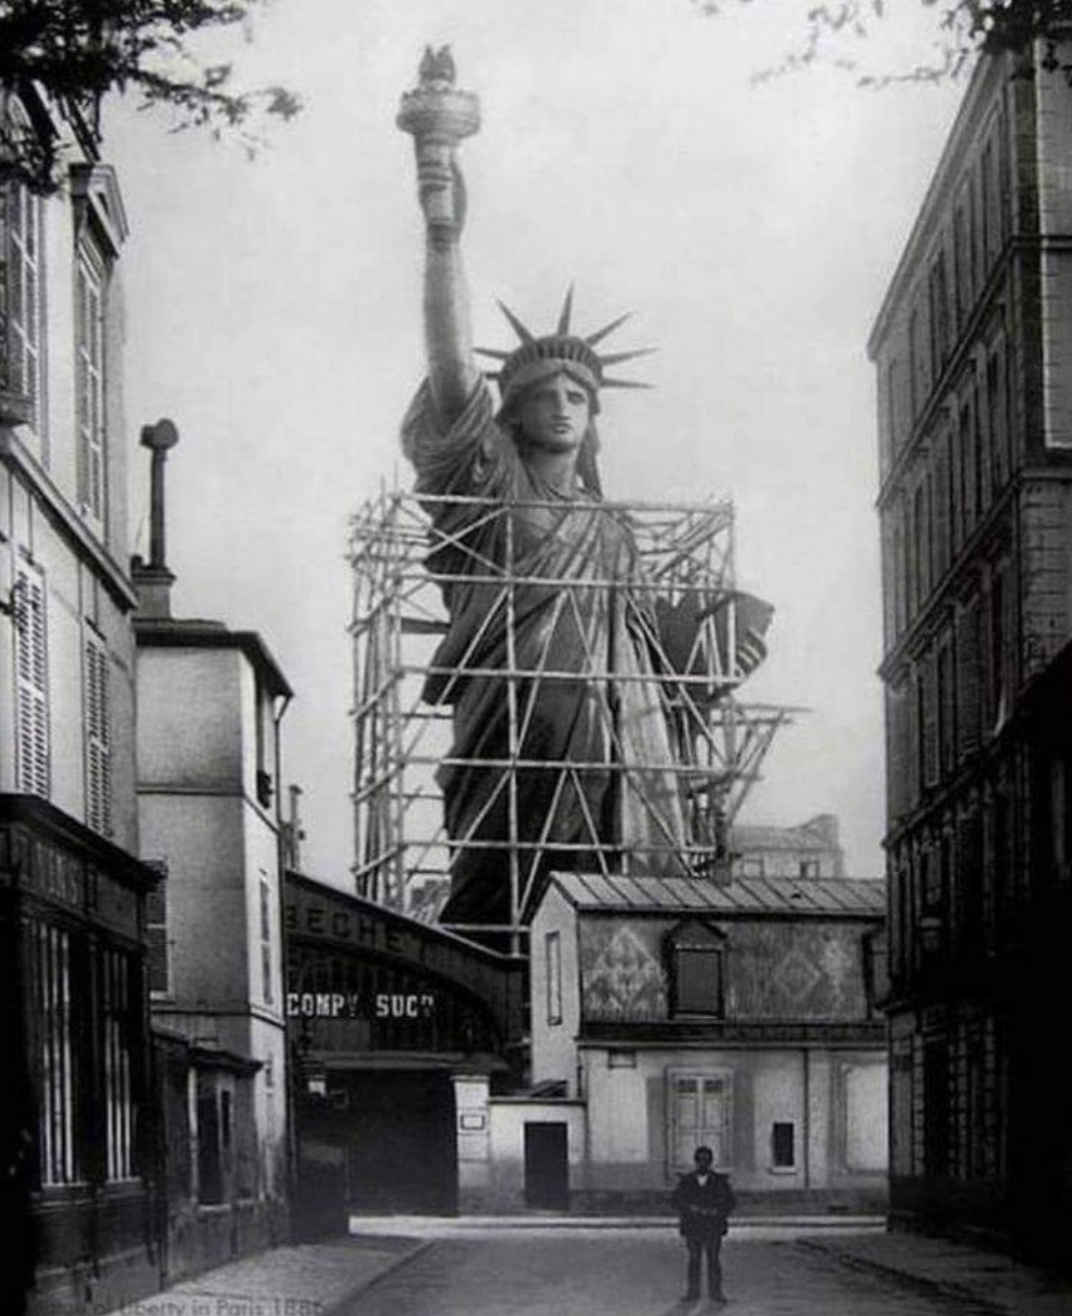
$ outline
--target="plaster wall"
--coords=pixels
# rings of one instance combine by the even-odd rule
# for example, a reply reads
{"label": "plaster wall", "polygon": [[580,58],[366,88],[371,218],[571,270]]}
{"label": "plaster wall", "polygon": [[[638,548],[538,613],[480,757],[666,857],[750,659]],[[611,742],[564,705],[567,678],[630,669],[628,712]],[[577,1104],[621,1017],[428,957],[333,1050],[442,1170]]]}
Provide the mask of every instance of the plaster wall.
{"label": "plaster wall", "polygon": [[[246,888],[246,939],[249,946],[247,997],[283,1025],[284,992],[282,959],[278,837],[276,830],[267,814],[247,800],[243,802],[242,817]],[[262,910],[262,885],[267,901],[267,940],[263,937]],[[268,948],[268,971],[266,976],[262,948],[266,941]]]}
{"label": "plaster wall", "polygon": [[565,1123],[567,1130],[567,1153],[570,1193],[588,1188],[586,1156],[586,1111],[583,1102],[568,1100],[533,1100],[522,1098],[492,1098],[488,1103],[490,1168],[489,1205],[499,1210],[509,1211],[523,1209],[525,1205],[524,1160],[525,1124],[538,1122]]}
{"label": "plaster wall", "polygon": [[[0,603],[11,603],[17,564],[30,562],[40,574],[45,596],[50,764],[49,800],[77,821],[87,823],[84,648],[91,634],[107,652],[109,680],[111,794],[111,840],[129,851],[137,850],[137,822],[134,789],[135,768],[133,643],[127,611],[104,586],[90,564],[74,552],[23,481],[5,467],[0,477]],[[15,607],[12,613],[0,612],[0,790],[16,791],[17,775],[14,649]]]}
{"label": "plaster wall", "polygon": [[238,649],[155,648],[143,645],[138,651],[137,674],[139,695],[138,760],[140,789],[213,790],[242,791],[247,778],[243,770],[243,668],[248,666]]}
{"label": "plaster wall", "polygon": [[[552,886],[541,903],[532,924],[530,936],[532,952],[530,961],[532,1074],[533,1082],[566,1081],[568,1095],[577,1097],[577,1061],[575,1040],[580,1024],[580,981],[578,965],[577,919],[573,908],[557,888]],[[548,936],[558,936],[561,984],[561,1021],[553,1024],[549,1004],[548,979]]]}
{"label": "plaster wall", "polygon": [[[670,1073],[674,1071],[726,1075],[730,1078],[727,1154],[721,1163],[739,1191],[771,1193],[828,1189],[884,1190],[886,1169],[885,1054],[878,1050],[836,1054],[820,1048],[750,1049],[693,1048],[637,1050],[592,1047],[581,1050],[588,1118],[588,1187],[596,1192],[666,1193],[690,1162],[673,1163]],[[793,1124],[795,1156],[793,1166],[777,1167],[773,1160],[773,1124]]]}
{"label": "plaster wall", "polygon": [[204,794],[160,794],[143,792],[139,799],[142,856],[149,860],[164,859],[168,867],[166,900],[171,977],[170,1003],[182,1010],[244,1010],[248,1007],[251,951],[242,799],[233,796]]}

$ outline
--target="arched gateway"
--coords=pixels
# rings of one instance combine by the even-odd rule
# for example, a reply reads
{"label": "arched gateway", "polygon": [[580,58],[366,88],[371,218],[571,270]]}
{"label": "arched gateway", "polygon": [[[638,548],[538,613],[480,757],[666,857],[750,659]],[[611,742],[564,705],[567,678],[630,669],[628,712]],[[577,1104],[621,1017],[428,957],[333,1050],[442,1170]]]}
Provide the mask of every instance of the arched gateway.
{"label": "arched gateway", "polygon": [[458,1197],[458,1133],[467,1131],[462,1094],[473,1081],[510,1074],[522,1033],[523,966],[520,962],[347,893],[289,872],[286,879],[286,1009],[293,1080],[297,1217],[312,1233],[341,1224],[344,1211],[453,1211]]}

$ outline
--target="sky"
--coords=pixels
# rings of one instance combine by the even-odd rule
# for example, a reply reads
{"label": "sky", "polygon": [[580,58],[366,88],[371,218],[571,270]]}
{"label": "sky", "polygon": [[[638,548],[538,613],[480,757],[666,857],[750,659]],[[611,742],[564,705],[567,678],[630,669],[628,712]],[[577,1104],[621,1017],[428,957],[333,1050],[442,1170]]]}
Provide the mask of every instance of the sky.
{"label": "sky", "polygon": [[[514,340],[494,303],[500,297],[538,330],[551,330],[566,287],[575,281],[575,322],[584,332],[632,310],[614,347],[656,346],[659,352],[632,367],[655,388],[607,395],[601,417],[603,487],[615,498],[694,500],[728,496],[736,501],[738,582],[776,605],[769,659],[741,696],[807,708],[776,740],[741,820],[790,825],[824,811],[839,816],[851,875],[881,875],[884,798],[879,564],[874,379],[864,346],[963,93],[963,83],[864,89],[834,64],[757,84],[754,78],[803,32],[804,0],[758,0],[707,18],[691,0],[270,0],[249,31],[215,37],[205,55],[234,61],[239,84],[281,83],[301,94],[305,109],[249,161],[238,145],[170,130],[167,118],[119,101],[106,116],[105,158],[117,168],[132,230],[123,263],[132,522],[136,548],[147,549],[148,460],[135,444],[141,425],[170,416],[182,436],[168,463],[168,547],[175,616],[210,617],[260,632],[296,691],[285,719],[284,781],[303,787],[306,871],[344,887],[352,857],[348,518],[387,481],[407,480],[396,431],[422,370],[420,297],[423,238],[410,140],[393,126],[400,94],[414,85],[424,43],[453,46],[460,86],[481,96],[483,128],[462,147],[471,208],[464,242],[477,343],[510,348]],[[903,2],[868,38],[839,48],[877,72],[900,72],[931,52],[934,11]]]}

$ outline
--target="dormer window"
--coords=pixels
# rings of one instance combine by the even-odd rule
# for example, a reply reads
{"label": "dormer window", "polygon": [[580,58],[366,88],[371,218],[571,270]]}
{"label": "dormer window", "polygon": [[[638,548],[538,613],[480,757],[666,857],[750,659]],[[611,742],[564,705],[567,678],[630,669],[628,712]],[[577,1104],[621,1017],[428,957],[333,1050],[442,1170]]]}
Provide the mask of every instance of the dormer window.
{"label": "dormer window", "polygon": [[694,919],[676,926],[668,935],[666,943],[671,977],[671,1011],[676,1016],[720,1018],[724,1016],[724,965],[726,945],[725,933],[712,926]]}

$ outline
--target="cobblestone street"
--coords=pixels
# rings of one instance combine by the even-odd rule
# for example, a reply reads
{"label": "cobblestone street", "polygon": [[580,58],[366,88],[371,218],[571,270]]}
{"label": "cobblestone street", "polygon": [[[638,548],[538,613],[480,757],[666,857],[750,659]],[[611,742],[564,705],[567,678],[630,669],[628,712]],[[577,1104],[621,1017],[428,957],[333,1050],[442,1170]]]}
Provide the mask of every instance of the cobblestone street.
{"label": "cobblestone street", "polygon": [[951,1316],[993,1315],[1005,1308],[963,1297],[940,1295],[908,1280],[846,1266],[834,1256],[791,1239],[730,1238],[723,1256],[727,1307],[680,1301],[684,1286],[684,1252],[672,1231],[603,1230],[550,1233],[528,1230],[522,1235],[493,1234],[471,1239],[443,1238],[340,1309],[344,1316],[503,1316],[611,1316],[682,1316],[686,1313],[727,1310],[738,1316]]}

